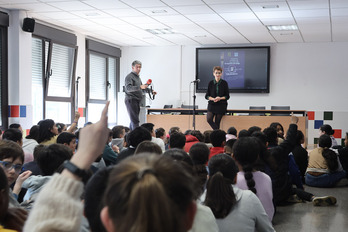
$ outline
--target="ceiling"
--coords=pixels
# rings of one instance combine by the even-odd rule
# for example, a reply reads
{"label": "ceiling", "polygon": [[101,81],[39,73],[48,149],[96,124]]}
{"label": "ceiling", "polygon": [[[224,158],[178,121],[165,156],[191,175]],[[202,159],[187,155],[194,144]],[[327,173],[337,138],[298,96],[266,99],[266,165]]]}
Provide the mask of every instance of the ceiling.
{"label": "ceiling", "polygon": [[[25,10],[28,16],[33,18],[40,22],[44,22],[97,39],[121,46],[157,46],[180,45],[213,45],[236,44],[303,42],[331,42],[348,41],[348,0],[118,0],[0,0],[0,8],[11,10]],[[298,30],[293,31],[269,31],[265,25],[291,25],[296,23]],[[169,34],[152,34],[147,29],[169,29],[175,33]]]}

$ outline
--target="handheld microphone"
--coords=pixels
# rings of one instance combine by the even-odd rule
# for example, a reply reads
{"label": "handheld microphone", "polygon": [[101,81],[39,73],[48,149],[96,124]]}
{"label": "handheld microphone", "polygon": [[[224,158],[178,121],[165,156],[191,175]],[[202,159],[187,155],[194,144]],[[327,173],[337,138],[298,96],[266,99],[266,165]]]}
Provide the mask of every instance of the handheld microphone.
{"label": "handheld microphone", "polygon": [[196,79],[196,80],[190,82],[193,83],[199,83],[200,81],[200,79]]}
{"label": "handheld microphone", "polygon": [[151,85],[152,81],[152,79],[148,79],[146,83],[147,85]]}

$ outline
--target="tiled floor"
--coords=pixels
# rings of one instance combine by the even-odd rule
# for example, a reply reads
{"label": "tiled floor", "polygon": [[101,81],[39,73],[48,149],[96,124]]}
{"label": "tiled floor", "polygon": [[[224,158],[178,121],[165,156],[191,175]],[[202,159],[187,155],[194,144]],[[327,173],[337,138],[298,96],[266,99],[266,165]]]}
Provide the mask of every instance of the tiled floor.
{"label": "tiled floor", "polygon": [[305,186],[305,190],[312,193],[316,196],[322,196],[331,195],[337,197],[337,205],[329,207],[314,207],[311,202],[303,203],[298,203],[287,206],[277,207],[277,212],[273,219],[274,229],[278,232],[302,232],[339,232],[348,231],[348,187],[326,188],[316,188]]}

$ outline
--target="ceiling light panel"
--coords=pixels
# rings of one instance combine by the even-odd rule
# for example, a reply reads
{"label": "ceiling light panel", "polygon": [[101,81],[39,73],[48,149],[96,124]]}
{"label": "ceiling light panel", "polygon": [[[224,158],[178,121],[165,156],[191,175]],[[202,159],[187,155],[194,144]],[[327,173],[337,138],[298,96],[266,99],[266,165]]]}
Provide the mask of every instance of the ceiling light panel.
{"label": "ceiling light panel", "polygon": [[297,25],[268,25],[265,27],[267,27],[269,31],[293,31],[298,30],[298,29]]}
{"label": "ceiling light panel", "polygon": [[273,2],[252,3],[250,3],[248,4],[252,11],[256,12],[260,12],[281,11],[288,11],[289,9],[288,4],[287,6],[286,2],[277,2],[273,1]]}

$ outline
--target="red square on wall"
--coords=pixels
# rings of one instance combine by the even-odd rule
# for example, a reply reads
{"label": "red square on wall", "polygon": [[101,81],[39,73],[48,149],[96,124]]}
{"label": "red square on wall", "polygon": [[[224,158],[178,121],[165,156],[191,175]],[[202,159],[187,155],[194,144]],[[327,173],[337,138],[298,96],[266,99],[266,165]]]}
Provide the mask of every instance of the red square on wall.
{"label": "red square on wall", "polygon": [[307,114],[308,120],[314,120],[315,118],[315,112],[313,111],[308,111]]}
{"label": "red square on wall", "polygon": [[12,105],[10,109],[10,117],[19,117],[20,113],[19,109],[19,105]]}
{"label": "red square on wall", "polygon": [[341,139],[342,137],[342,130],[340,129],[334,129],[334,132],[333,137],[336,138]]}
{"label": "red square on wall", "polygon": [[78,108],[78,112],[80,113],[80,117],[87,117],[85,116],[85,112],[84,109],[86,108]]}

